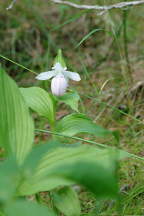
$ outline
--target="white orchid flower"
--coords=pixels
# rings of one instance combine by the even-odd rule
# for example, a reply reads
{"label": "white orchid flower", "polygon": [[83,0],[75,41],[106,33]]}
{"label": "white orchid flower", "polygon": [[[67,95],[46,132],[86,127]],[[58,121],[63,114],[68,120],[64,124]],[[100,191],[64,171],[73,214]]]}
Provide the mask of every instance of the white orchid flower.
{"label": "white orchid flower", "polygon": [[59,62],[56,62],[52,68],[52,70],[47,72],[40,73],[36,78],[36,79],[41,80],[47,80],[53,78],[51,84],[51,90],[53,94],[57,96],[61,96],[65,93],[68,86],[68,83],[69,79],[76,81],[80,81],[81,79],[79,74],[75,72],[73,72],[67,71],[67,68],[62,66],[63,65]]}

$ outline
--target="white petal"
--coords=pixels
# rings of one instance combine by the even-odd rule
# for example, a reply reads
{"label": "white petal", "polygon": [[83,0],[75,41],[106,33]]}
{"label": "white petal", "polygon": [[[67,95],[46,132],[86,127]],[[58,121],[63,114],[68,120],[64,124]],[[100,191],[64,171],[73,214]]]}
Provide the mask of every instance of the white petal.
{"label": "white petal", "polygon": [[37,77],[36,75],[36,79],[41,80],[47,80],[55,76],[56,75],[55,71],[47,71],[49,72],[44,72],[40,73]]}
{"label": "white petal", "polygon": [[51,86],[51,90],[53,94],[57,96],[61,96],[65,94],[63,93],[65,93],[68,86],[68,80],[66,79],[65,78],[63,75],[58,75],[52,79]]}
{"label": "white petal", "polygon": [[75,72],[65,71],[63,73],[65,76],[66,77],[72,80],[76,81],[80,81],[81,79],[79,74]]}

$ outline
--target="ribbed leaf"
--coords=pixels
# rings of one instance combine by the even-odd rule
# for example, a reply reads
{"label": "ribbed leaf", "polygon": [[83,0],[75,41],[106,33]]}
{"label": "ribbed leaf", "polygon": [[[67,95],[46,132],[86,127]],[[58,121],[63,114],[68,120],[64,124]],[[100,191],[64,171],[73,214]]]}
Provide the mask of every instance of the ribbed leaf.
{"label": "ribbed leaf", "polygon": [[65,176],[61,176],[55,175],[57,174],[51,175],[50,174],[40,179],[35,179],[34,181],[34,176],[32,176],[32,180],[30,177],[26,179],[23,183],[19,188],[19,195],[25,196],[26,195],[30,195],[34,194],[38,192],[45,191],[50,191],[60,186],[67,186],[71,185],[75,183],[76,182],[65,178]]}
{"label": "ribbed leaf", "polygon": [[34,146],[32,150],[27,157],[24,162],[23,166],[23,170],[26,170],[27,173],[27,168],[31,174],[32,174],[39,163],[40,159],[44,156],[45,156],[46,152],[47,154],[49,153],[55,149],[60,147],[61,145],[61,143],[56,141],[51,141],[49,142],[37,145]]}
{"label": "ribbed leaf", "polygon": [[76,192],[70,187],[65,187],[58,190],[58,191],[53,193],[53,200],[54,204],[59,211],[63,213],[64,213],[65,216],[79,216],[81,212],[81,209],[79,200]]}
{"label": "ribbed leaf", "polygon": [[31,149],[33,141],[34,133],[34,131],[33,122],[30,116],[28,108],[15,82],[6,74],[2,68],[0,68],[0,145],[4,147],[8,152],[12,152],[15,156],[16,157],[18,162],[21,163]]}
{"label": "ribbed leaf", "polygon": [[14,158],[12,158],[7,160],[6,160],[0,163],[0,202],[2,202],[2,203],[9,200],[13,198],[16,192],[16,188],[18,184],[19,180],[19,172],[17,164]]}
{"label": "ribbed leaf", "polygon": [[56,98],[61,102],[62,102],[70,106],[74,111],[78,112],[78,103],[80,99],[80,98],[77,92],[69,92],[71,93],[67,93],[62,96]]}
{"label": "ribbed leaf", "polygon": [[58,167],[60,168],[54,171],[57,172],[57,175],[63,175],[68,179],[75,181],[75,182],[84,186],[96,195],[97,198],[117,198],[118,196],[118,188],[115,167],[116,169],[115,163],[114,161],[109,159],[109,162],[107,159],[105,162],[107,161],[111,166],[107,166],[107,168],[104,164],[104,162],[100,163],[97,161],[93,162],[83,161],[76,162],[75,164],[67,165],[62,166],[64,167]]}
{"label": "ribbed leaf", "polygon": [[[115,151],[101,150],[94,147],[85,145],[80,145],[82,146],[74,147],[60,147],[52,151],[45,154],[45,155],[40,161],[35,171],[35,174],[29,176],[23,183],[19,189],[19,193],[22,195],[32,194],[40,191],[44,191],[51,190],[59,186],[63,186],[70,185],[76,183],[76,179],[72,178],[67,178],[67,173],[64,173],[63,170],[68,170],[70,173],[75,171],[75,174],[80,172],[81,167],[77,169],[76,163],[79,163],[85,161],[85,163],[94,163],[103,170],[112,169],[112,163],[111,161],[125,157],[125,153],[123,156],[123,152]],[[85,174],[85,178],[89,178],[89,175],[87,175],[87,169],[86,167]],[[93,171],[94,175],[98,174],[95,169],[95,165]],[[83,172],[83,178],[84,176],[84,170]],[[106,172],[111,174],[112,176],[111,172]],[[92,172],[91,170],[91,174],[92,176]],[[80,165],[77,166],[80,167]]]}
{"label": "ribbed leaf", "polygon": [[85,133],[94,134],[92,135],[103,137],[111,134],[113,133],[99,126],[94,123],[88,118],[83,114],[74,113],[76,114],[71,114],[65,117],[58,122],[56,126],[56,132],[58,132],[64,135],[72,136],[79,133]]}
{"label": "ribbed leaf", "polygon": [[73,148],[60,147],[50,152],[46,153],[44,157],[40,160],[35,173],[32,177],[30,174],[30,178],[27,179],[20,188],[20,192],[22,195],[31,194],[41,191],[51,190],[59,186],[68,185],[72,184],[75,182],[65,179],[65,176],[61,176],[51,175],[52,170],[56,169],[59,165],[63,165],[72,162],[72,163],[88,154],[93,152],[90,149],[88,152],[89,146],[84,147],[84,149],[83,147]]}
{"label": "ribbed leaf", "polygon": [[5,208],[5,212],[7,216],[56,216],[56,214],[51,210],[45,206],[40,205],[31,201],[31,202],[23,200],[17,200],[17,201],[9,203],[10,204],[7,204]]}
{"label": "ribbed leaf", "polygon": [[51,123],[55,122],[54,121],[54,106],[53,101],[51,97],[48,92],[47,92],[39,87],[31,87],[29,88],[20,88],[22,95],[24,96],[25,100],[30,108],[36,112],[40,115],[46,117],[49,121]]}

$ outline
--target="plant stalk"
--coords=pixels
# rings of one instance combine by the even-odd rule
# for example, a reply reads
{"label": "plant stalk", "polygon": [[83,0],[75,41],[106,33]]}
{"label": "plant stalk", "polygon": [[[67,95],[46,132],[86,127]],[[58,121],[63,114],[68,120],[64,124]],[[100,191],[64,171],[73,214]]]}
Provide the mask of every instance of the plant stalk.
{"label": "plant stalk", "polygon": [[124,51],[124,55],[126,63],[128,78],[129,82],[133,82],[132,71],[131,65],[130,62],[128,47],[128,40],[127,27],[128,15],[129,11],[128,9],[124,9],[123,12],[123,37]]}

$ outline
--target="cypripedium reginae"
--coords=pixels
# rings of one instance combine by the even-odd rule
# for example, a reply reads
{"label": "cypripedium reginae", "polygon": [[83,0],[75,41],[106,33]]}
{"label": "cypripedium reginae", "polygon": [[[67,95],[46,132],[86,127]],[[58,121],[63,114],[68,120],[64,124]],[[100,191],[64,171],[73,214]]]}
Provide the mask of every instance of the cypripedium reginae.
{"label": "cypripedium reginae", "polygon": [[68,71],[62,56],[61,49],[60,51],[59,49],[58,54],[55,60],[54,65],[50,71],[40,73],[36,78],[36,79],[41,80],[47,80],[52,78],[51,84],[51,88],[52,94],[56,95],[57,96],[61,96],[65,93],[68,86],[69,79],[76,81],[80,81],[81,79],[79,74],[75,72],[72,72]]}

